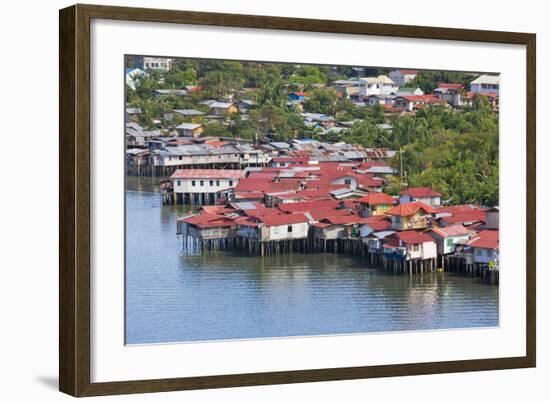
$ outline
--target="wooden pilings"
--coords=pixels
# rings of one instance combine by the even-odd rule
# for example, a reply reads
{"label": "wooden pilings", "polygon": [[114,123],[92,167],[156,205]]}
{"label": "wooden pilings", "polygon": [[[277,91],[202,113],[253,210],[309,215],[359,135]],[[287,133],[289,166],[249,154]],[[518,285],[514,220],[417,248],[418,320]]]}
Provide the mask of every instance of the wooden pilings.
{"label": "wooden pilings", "polygon": [[257,256],[266,257],[297,252],[304,253],[329,253],[344,254],[357,257],[364,261],[367,267],[381,267],[396,274],[418,275],[434,273],[438,268],[442,268],[446,271],[486,279],[491,283],[498,284],[499,278],[498,269],[478,264],[467,264],[460,258],[448,255],[443,257],[424,259],[408,259],[385,256],[383,252],[377,251],[369,251],[369,247],[358,238],[338,239],[329,240],[321,238],[308,238],[271,241],[261,241],[256,238],[250,238],[231,236],[225,238],[203,239],[188,235],[183,235],[183,249],[190,252],[213,251],[230,251],[251,256]]}

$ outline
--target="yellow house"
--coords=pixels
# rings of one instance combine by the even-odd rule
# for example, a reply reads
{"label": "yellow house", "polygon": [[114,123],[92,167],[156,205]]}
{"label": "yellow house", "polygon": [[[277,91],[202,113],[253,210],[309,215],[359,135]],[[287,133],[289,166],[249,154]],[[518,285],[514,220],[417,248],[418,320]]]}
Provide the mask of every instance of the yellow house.
{"label": "yellow house", "polygon": [[392,229],[400,231],[405,230],[428,228],[428,218],[432,216],[435,211],[432,207],[421,202],[414,202],[410,203],[405,203],[394,207],[386,211],[385,214],[391,216],[392,224]]}
{"label": "yellow house", "polygon": [[371,192],[356,201],[360,203],[360,209],[362,216],[368,216],[383,215],[388,210],[393,207],[395,203],[395,199],[387,194],[380,192]]}
{"label": "yellow house", "polygon": [[218,115],[228,115],[233,114],[238,112],[238,108],[233,103],[221,102],[212,102],[209,107],[213,114]]}

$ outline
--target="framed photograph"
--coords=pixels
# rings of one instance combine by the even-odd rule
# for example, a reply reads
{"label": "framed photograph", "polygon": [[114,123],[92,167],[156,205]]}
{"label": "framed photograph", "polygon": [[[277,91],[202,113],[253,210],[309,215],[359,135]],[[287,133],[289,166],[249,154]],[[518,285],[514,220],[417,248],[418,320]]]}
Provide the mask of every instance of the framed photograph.
{"label": "framed photograph", "polygon": [[535,34],[85,5],[75,5],[60,11],[60,391],[75,396],[87,396],[534,367],[536,359],[535,268]]}

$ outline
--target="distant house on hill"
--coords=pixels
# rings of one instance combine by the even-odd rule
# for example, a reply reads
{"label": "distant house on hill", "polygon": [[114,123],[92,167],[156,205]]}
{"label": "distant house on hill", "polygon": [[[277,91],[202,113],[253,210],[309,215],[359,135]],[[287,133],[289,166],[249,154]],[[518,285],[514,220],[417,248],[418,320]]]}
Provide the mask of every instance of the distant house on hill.
{"label": "distant house on hill", "polygon": [[397,86],[403,86],[414,79],[418,74],[418,70],[406,69],[399,69],[397,70],[391,71],[389,75],[390,79],[394,81]]}
{"label": "distant house on hill", "polygon": [[499,93],[499,86],[500,80],[499,76],[483,74],[471,82],[470,83],[470,91],[474,93],[490,93],[498,95]]}
{"label": "distant house on hill", "polygon": [[464,84],[446,83],[441,83],[434,91],[438,98],[446,101],[454,107],[458,107],[463,106],[464,102]]}
{"label": "distant house on hill", "polygon": [[295,92],[291,92],[288,96],[289,100],[294,101],[304,101],[308,95],[306,92],[300,91],[296,91]]}
{"label": "distant house on hill", "polygon": [[204,131],[204,127],[202,124],[186,123],[182,123],[175,128],[179,135],[181,136],[185,136],[198,137]]}
{"label": "distant house on hill", "polygon": [[394,93],[398,91],[398,86],[395,82],[385,75],[380,75],[376,77],[359,78],[359,96],[364,97],[375,95],[388,95]]}
{"label": "distant house on hill", "polygon": [[419,187],[415,188],[410,188],[400,191],[400,203],[421,202],[428,205],[436,207],[440,206],[441,202],[441,194],[433,189],[425,187]]}
{"label": "distant house on hill", "polygon": [[220,102],[214,101],[216,102],[211,102],[208,106],[214,115],[218,115],[219,116],[224,115],[228,115],[233,114],[238,112],[238,108],[232,103],[226,102]]}
{"label": "distant house on hill", "polygon": [[134,62],[134,67],[144,70],[154,70],[167,71],[171,69],[173,65],[173,60],[170,58],[160,57],[138,56],[134,56],[133,60]]}

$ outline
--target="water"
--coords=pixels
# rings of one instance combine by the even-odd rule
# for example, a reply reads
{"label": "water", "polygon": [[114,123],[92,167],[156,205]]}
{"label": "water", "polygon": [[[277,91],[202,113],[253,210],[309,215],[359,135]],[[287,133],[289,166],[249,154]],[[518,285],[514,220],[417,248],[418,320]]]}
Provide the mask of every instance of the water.
{"label": "water", "polygon": [[176,217],[188,211],[184,206],[162,206],[159,194],[147,179],[129,178],[127,186],[126,301],[126,343],[134,344],[205,340],[215,340],[412,330],[425,330],[498,326],[498,286],[483,283],[478,279],[443,273],[419,275],[395,275],[376,268],[366,268],[359,259],[330,254],[296,254],[267,258],[239,256],[229,252],[207,252],[203,254],[190,254],[182,250],[182,237],[176,235]]}

